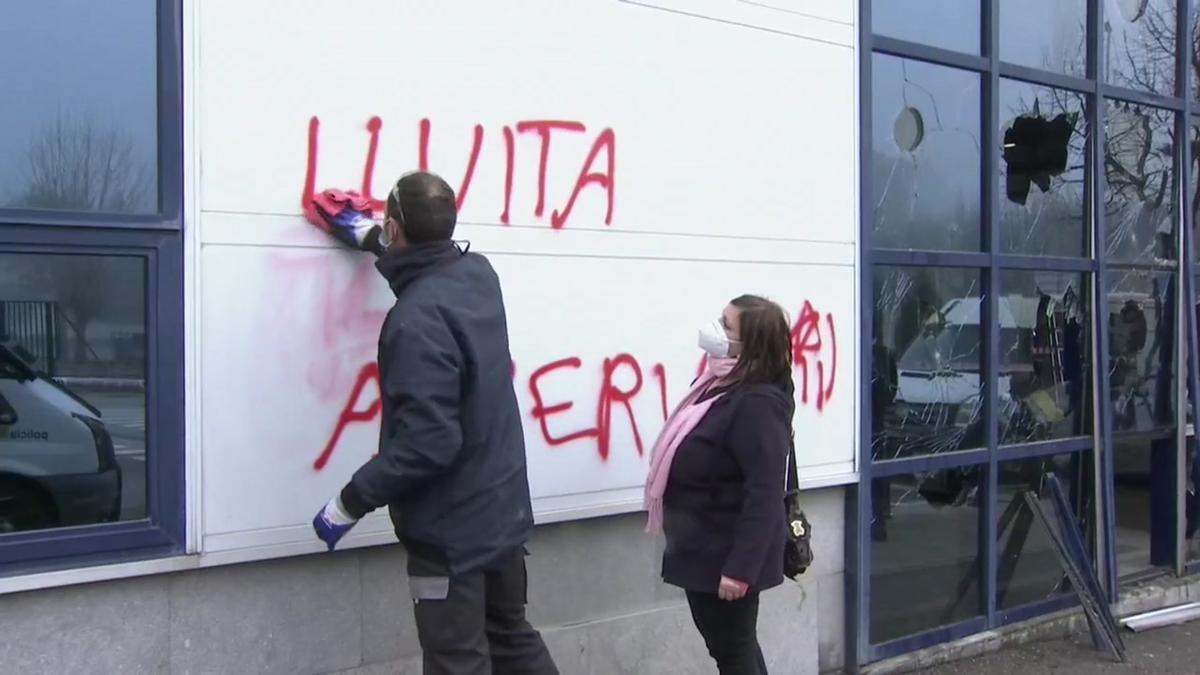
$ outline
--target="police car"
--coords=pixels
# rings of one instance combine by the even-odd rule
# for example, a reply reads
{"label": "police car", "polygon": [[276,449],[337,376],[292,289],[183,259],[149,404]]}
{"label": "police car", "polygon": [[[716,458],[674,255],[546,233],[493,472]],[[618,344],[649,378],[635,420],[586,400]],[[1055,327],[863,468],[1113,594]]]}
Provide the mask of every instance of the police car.
{"label": "police car", "polygon": [[33,367],[33,358],[16,344],[0,338],[0,534],[57,527],[94,524],[118,520],[120,513],[122,475],[115,456],[112,438],[101,419],[101,412],[72,391]]}

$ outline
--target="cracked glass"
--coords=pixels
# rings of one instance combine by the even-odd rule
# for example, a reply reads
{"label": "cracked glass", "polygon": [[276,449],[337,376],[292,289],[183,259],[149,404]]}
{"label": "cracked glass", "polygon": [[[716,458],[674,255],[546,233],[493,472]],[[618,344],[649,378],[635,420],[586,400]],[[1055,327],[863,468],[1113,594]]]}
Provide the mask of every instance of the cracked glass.
{"label": "cracked glass", "polygon": [[877,267],[874,272],[875,294],[871,403],[873,459],[879,461],[938,454],[981,447],[985,443],[981,368],[983,357],[980,324],[981,296],[979,271],[972,269],[913,267]]}
{"label": "cracked glass", "polygon": [[1090,321],[1091,288],[1088,274],[1041,271],[1007,270],[1001,273],[1001,292],[999,300],[1000,374],[998,385],[998,410],[1000,443],[1005,444],[1029,443],[1092,435],[1092,421]]}
{"label": "cracked glass", "polygon": [[1107,57],[1102,69],[1102,80],[1120,87],[1166,96],[1176,95],[1176,49],[1175,45],[1178,4],[1176,0],[1106,0],[1104,8],[1104,21],[1101,37]]}
{"label": "cracked glass", "polygon": [[1109,342],[1107,353],[1110,391],[1109,402],[1114,432],[1142,431],[1173,427],[1176,400],[1174,380],[1176,276],[1174,272],[1136,268],[1122,269],[1110,269],[1105,313],[1108,324]]}
{"label": "cracked glass", "polygon": [[1104,153],[1105,187],[1104,196],[1105,238],[1106,254],[1110,261],[1148,265],[1174,266],[1179,258],[1176,248],[1176,206],[1177,176],[1174,166],[1175,115],[1171,111],[1110,99],[1106,104],[1106,135]]}
{"label": "cracked glass", "polygon": [[1084,96],[1075,93],[1003,79],[1000,84],[999,137],[1001,144],[998,193],[1001,200],[1001,251],[1016,254],[1079,257],[1088,255],[1088,238],[1085,215],[1086,176],[1088,131]]}
{"label": "cracked glass", "polygon": [[981,179],[981,132],[980,77],[975,73],[884,55],[873,55],[871,184],[873,193],[873,246],[877,248],[980,251]]}

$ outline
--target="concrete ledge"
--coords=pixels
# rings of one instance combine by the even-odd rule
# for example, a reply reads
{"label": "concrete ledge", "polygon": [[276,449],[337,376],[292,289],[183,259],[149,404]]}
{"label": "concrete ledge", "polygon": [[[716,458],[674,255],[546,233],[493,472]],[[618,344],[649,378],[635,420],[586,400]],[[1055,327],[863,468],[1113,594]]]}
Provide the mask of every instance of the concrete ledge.
{"label": "concrete ledge", "polygon": [[[975,657],[1030,643],[1064,638],[1070,635],[1088,630],[1086,618],[1081,608],[1076,607],[1000,628],[983,632],[952,642],[943,644],[864,666],[859,671],[865,675],[878,675],[915,672],[946,663]],[[1118,604],[1113,607],[1114,615],[1121,617],[1200,599],[1200,578],[1180,578],[1169,577],[1143,582],[1123,590]]]}

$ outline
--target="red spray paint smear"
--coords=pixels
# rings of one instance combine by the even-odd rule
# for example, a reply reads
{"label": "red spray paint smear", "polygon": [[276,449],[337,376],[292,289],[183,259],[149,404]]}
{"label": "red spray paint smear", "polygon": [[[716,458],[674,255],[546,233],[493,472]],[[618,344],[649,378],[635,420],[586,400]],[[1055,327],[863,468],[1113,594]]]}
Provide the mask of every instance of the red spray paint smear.
{"label": "red spray paint smear", "polygon": [[[368,363],[361,368],[345,407],[339,417],[333,433],[318,458],[314,461],[313,466],[316,471],[321,471],[327,464],[342,434],[349,425],[356,422],[371,422],[380,412],[382,407],[382,401],[378,392],[380,384],[378,366],[374,363]],[[367,386],[373,383],[375,387],[375,397],[364,410],[355,410],[355,406]]]}
{"label": "red spray paint smear", "polygon": [[[532,402],[529,411],[547,447],[556,448],[580,442],[594,443],[597,454],[604,462],[610,457],[614,427],[613,410],[618,407],[624,410],[638,455],[644,455],[644,445],[633,405],[644,390],[643,368],[637,358],[627,353],[620,353],[600,363],[601,376],[593,425],[564,433],[551,430],[551,419],[568,413],[576,407],[573,399],[547,401],[545,390],[555,380],[561,386],[578,377],[585,368],[584,360],[576,356],[557,359],[534,369],[526,382]],[[809,402],[810,379],[814,380],[816,410],[821,411],[834,395],[834,382],[837,370],[836,324],[831,313],[823,316],[806,301],[792,330],[792,344],[802,405]],[[318,470],[324,467],[346,428],[351,424],[373,421],[381,408],[378,396],[363,409],[355,408],[362,393],[373,380],[378,388],[378,370],[373,362],[363,367],[345,406],[339,415],[332,435],[314,466]],[[650,371],[658,385],[657,400],[663,419],[669,414],[667,392],[667,373],[663,364],[655,364]],[[616,383],[623,371],[632,377],[632,384],[623,389]],[[511,377],[516,379],[516,363],[509,364]],[[701,359],[700,372],[705,368]],[[823,327],[829,332],[822,335]]]}
{"label": "red spray paint smear", "polygon": [[792,340],[793,358],[796,368],[801,371],[798,386],[801,393],[801,404],[807,404],[809,399],[809,382],[812,375],[810,367],[815,365],[815,406],[818,411],[823,410],[825,403],[832,398],[834,391],[834,380],[837,368],[837,357],[836,336],[833,317],[830,313],[825,316],[829,332],[829,359],[830,373],[827,381],[824,372],[825,362],[821,359],[824,342],[821,334],[820,313],[814,309],[810,302],[806,301],[792,330]]}
{"label": "red spray paint smear", "polygon": [[[533,120],[503,126],[504,154],[499,160],[504,162],[503,204],[500,213],[500,223],[510,223],[515,164],[517,151],[513,127],[521,134],[535,133],[540,140],[537,185],[537,196],[532,215],[538,219],[544,219],[547,200],[547,178],[554,165],[562,165],[562,153],[551,153],[551,137],[554,132],[586,133],[587,129],[582,122]],[[580,169],[572,190],[561,209],[554,209],[549,215],[551,228],[562,229],[566,226],[581,194],[591,185],[605,190],[606,204],[604,224],[612,225],[616,188],[616,137],[613,129],[605,128],[598,133]],[[382,210],[386,201],[372,197],[372,191],[383,119],[372,115],[365,126],[369,137],[361,178],[360,193],[372,199],[373,209]],[[320,119],[314,116],[309,120],[307,142],[307,160],[301,206],[305,213],[309,215],[318,180],[320,127]],[[482,124],[474,124],[472,144],[457,195],[458,209],[464,209],[483,150],[486,130]],[[431,170],[429,152],[432,123],[429,119],[420,119],[417,132],[417,162],[420,170]],[[596,169],[601,153],[606,154],[602,170]],[[443,172],[439,167],[431,167],[434,171]]]}

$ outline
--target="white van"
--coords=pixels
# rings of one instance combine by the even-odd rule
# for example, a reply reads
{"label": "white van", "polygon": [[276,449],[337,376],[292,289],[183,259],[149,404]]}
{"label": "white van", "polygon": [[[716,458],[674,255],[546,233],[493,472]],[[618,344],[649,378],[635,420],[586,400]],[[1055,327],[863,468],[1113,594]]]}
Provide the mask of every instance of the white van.
{"label": "white van", "polygon": [[93,524],[118,520],[120,512],[122,475],[115,456],[112,439],[101,419],[101,412],[72,391],[37,370],[31,365],[32,359],[23,349],[9,341],[0,340],[0,534],[54,527]]}

